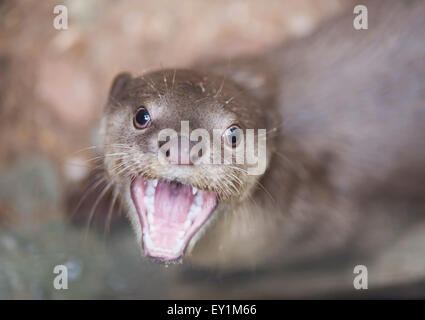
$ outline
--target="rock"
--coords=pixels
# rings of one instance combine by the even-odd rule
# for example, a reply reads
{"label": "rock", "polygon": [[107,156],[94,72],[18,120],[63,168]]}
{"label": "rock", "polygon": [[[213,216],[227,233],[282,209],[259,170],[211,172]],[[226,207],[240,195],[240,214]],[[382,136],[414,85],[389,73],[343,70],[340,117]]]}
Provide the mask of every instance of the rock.
{"label": "rock", "polygon": [[53,165],[50,160],[42,156],[35,156],[21,161],[0,173],[0,201],[6,204],[23,216],[27,216],[40,209],[48,207],[57,207],[61,202],[61,187],[59,178]]}
{"label": "rock", "polygon": [[[119,234],[105,239],[102,235],[95,232],[89,232],[84,228],[74,228],[64,221],[55,221],[40,226],[29,231],[20,228],[6,229],[0,229],[0,299],[13,299],[17,298],[34,299],[112,299],[119,297],[128,297],[144,299],[161,298],[167,297],[170,287],[175,285],[176,272],[179,266],[173,270],[141,259],[139,250],[129,229],[124,230]],[[56,275],[53,271],[56,265],[65,265],[68,270],[68,289],[56,289],[53,284]]]}

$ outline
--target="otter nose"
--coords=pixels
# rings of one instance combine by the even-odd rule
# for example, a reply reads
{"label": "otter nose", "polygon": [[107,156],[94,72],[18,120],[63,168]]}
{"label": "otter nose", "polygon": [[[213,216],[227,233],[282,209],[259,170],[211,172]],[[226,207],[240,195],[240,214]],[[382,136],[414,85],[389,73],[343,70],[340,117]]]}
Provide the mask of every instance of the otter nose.
{"label": "otter nose", "polygon": [[166,157],[169,163],[173,164],[188,165],[194,164],[191,158],[191,150],[195,143],[191,141],[187,137],[183,136],[179,136],[174,138],[169,141],[169,148],[166,152]]}

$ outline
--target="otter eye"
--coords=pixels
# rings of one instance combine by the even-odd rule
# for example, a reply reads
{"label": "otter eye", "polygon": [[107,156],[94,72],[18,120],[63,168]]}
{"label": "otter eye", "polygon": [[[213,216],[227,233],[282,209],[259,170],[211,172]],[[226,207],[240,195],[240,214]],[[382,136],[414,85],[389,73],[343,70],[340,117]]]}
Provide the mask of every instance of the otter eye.
{"label": "otter eye", "polygon": [[139,129],[141,129],[149,127],[151,123],[151,118],[149,113],[146,108],[142,107],[137,110],[137,111],[134,118],[134,126]]}
{"label": "otter eye", "polygon": [[233,126],[228,127],[225,132],[224,131],[223,137],[226,143],[230,146],[234,148],[238,145],[241,139],[242,134],[242,130],[237,126],[235,125],[231,125]]}

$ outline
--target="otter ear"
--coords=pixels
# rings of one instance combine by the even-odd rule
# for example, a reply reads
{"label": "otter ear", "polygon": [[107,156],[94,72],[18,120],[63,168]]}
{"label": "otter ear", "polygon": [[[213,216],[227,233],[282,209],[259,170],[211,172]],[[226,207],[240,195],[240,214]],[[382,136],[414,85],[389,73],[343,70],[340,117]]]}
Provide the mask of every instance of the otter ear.
{"label": "otter ear", "polygon": [[119,73],[114,79],[111,86],[109,94],[110,98],[112,98],[118,100],[123,90],[125,90],[127,86],[128,86],[132,79],[132,77],[130,73],[124,72],[123,73]]}

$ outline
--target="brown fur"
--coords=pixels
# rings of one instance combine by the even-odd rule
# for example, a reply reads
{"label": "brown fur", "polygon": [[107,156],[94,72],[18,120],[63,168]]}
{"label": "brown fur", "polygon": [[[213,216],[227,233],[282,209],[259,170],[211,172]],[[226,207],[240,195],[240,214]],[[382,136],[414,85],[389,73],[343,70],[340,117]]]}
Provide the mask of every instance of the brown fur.
{"label": "brown fur", "polygon": [[[217,125],[231,113],[248,127],[261,128],[265,126],[269,131],[268,139],[271,162],[267,171],[257,182],[247,179],[239,188],[245,192],[231,195],[238,201],[220,208],[215,222],[201,238],[190,256],[191,261],[211,267],[238,269],[251,266],[285,264],[338,252],[370,254],[390,243],[397,232],[423,214],[425,207],[425,44],[425,3],[421,1],[369,1],[369,30],[357,31],[352,27],[353,12],[329,22],[310,37],[286,45],[260,57],[241,59],[230,66],[218,64],[207,66],[207,74],[178,69],[173,78],[173,69],[128,81],[130,88],[119,83],[119,91],[112,90],[112,99],[106,110],[106,153],[113,151],[108,145],[112,143],[122,143],[140,148],[143,153],[156,151],[146,149],[149,137],[134,134],[127,126],[132,113],[116,109],[129,104],[134,108],[146,97],[156,100],[158,116],[164,119],[158,126],[175,126],[177,121],[189,119],[200,126]],[[207,183],[197,185],[202,188],[220,189],[219,174],[207,168],[202,177]],[[171,176],[169,171],[153,166],[143,173],[149,176]],[[171,88],[173,81],[175,86],[168,100],[161,104],[156,96]],[[182,182],[197,183],[195,177],[181,176]],[[201,98],[204,109],[197,107]],[[210,98],[218,93],[218,101]],[[222,104],[231,98],[230,105]],[[204,85],[210,99],[203,90]]]}

